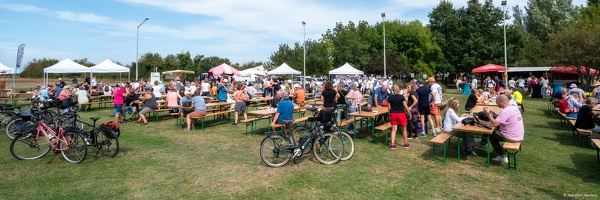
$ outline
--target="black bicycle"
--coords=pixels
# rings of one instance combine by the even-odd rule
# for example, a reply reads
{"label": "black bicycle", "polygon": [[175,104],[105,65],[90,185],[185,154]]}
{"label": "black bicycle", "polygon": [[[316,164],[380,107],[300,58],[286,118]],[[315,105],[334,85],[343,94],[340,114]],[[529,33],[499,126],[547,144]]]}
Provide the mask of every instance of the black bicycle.
{"label": "black bicycle", "polygon": [[[314,157],[322,164],[335,164],[343,157],[344,149],[344,144],[338,135],[333,133],[324,133],[324,127],[322,124],[317,128],[313,129],[306,135],[302,136],[295,133],[290,134],[286,134],[288,127],[293,124],[293,120],[284,120],[284,131],[276,131],[266,132],[267,136],[261,141],[260,154],[261,160],[270,167],[280,167],[288,163],[292,158],[296,163],[296,159],[302,156],[308,149],[312,148]],[[313,116],[308,118],[309,123],[316,122],[317,118]],[[299,137],[297,141],[295,135]]]}
{"label": "black bicycle", "polygon": [[[81,136],[86,138],[86,145],[89,146],[96,147],[97,151],[94,157],[99,154],[105,157],[109,157],[113,158],[118,154],[119,150],[119,133],[114,131],[108,124],[102,124],[96,127],[96,122],[101,118],[97,117],[89,117],[94,122],[91,124],[83,121],[78,114],[76,108],[64,114],[67,116],[63,122],[62,126],[69,129],[66,130],[72,131]],[[83,127],[87,126],[92,127],[90,131],[85,131]]]}

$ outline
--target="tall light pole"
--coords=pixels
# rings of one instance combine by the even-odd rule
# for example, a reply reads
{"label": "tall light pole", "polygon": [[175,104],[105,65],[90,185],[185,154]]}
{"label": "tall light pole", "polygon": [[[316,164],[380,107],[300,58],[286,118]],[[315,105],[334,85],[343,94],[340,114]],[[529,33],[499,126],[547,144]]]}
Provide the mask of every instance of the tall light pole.
{"label": "tall light pole", "polygon": [[504,23],[503,21],[504,35],[504,64],[505,68],[504,77],[505,86],[508,86],[508,75],[507,56],[507,48],[506,29],[506,16],[505,18],[507,2],[506,0],[503,0],[501,5],[503,6],[503,17]]}
{"label": "tall light pole", "polygon": [[136,68],[135,79],[137,82],[138,78],[138,72],[139,54],[138,52],[139,48],[139,29],[144,23],[145,22],[151,18],[147,17],[137,26],[136,41]]}
{"label": "tall light pole", "polygon": [[303,52],[303,69],[304,77],[302,79],[302,87],[305,87],[306,71],[306,47],[305,30],[306,24],[303,20],[302,22],[304,31]]}
{"label": "tall light pole", "polygon": [[383,53],[384,69],[384,77],[386,77],[387,76],[386,71],[386,43],[385,26],[385,17],[386,17],[385,13],[381,13],[381,14],[383,21]]}

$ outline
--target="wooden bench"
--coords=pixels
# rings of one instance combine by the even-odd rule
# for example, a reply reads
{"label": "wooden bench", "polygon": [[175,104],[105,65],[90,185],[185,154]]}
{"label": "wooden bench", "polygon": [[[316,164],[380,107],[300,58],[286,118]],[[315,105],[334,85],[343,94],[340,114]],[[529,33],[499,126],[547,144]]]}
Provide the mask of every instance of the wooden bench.
{"label": "wooden bench", "polygon": [[600,139],[591,139],[592,143],[596,146],[597,154],[597,162],[600,163]]}
{"label": "wooden bench", "polygon": [[153,113],[155,118],[155,121],[158,122],[158,119],[159,113],[164,112],[169,112],[174,111],[174,109],[166,108],[163,109],[153,110],[150,112]]}
{"label": "wooden bench", "polygon": [[[391,129],[392,126],[390,122],[377,126],[374,128],[377,132],[377,138],[379,138],[379,134],[380,132],[384,132],[385,136],[385,141],[386,147],[388,144],[388,129]],[[373,141],[375,141],[375,137],[374,133],[372,133],[372,137]],[[377,144],[379,144],[379,140],[377,140]]]}
{"label": "wooden bench", "polygon": [[[295,119],[294,120],[293,124],[294,123],[295,124],[303,122],[308,120],[309,117],[307,117],[309,116]],[[273,126],[272,127],[274,130],[278,128],[283,128],[283,124],[276,124]]]}
{"label": "wooden bench", "polygon": [[[508,160],[508,169],[514,168],[516,171],[517,164],[516,159],[516,155],[521,149],[521,142],[504,142],[503,147],[503,148],[507,154]],[[511,156],[513,161],[511,166]]]}
{"label": "wooden bench", "polygon": [[191,117],[191,119],[195,119],[198,120],[198,118],[201,122],[201,129],[204,130],[204,126],[205,118],[210,117],[215,117],[221,115],[227,114],[228,116],[228,123],[230,118],[230,116],[229,115],[235,111],[232,110],[225,110],[223,111],[208,113],[204,116],[198,117]]}
{"label": "wooden bench", "polygon": [[269,119],[270,116],[264,116],[260,117],[250,119],[242,120],[239,121],[245,123],[245,134],[249,133],[247,129],[250,124],[251,128],[252,134],[254,136],[256,136],[256,122],[260,120],[267,119]]}
{"label": "wooden bench", "polygon": [[568,122],[569,127],[568,125],[569,129],[573,130],[572,131],[572,134],[574,138],[575,136],[575,131],[576,133],[575,125],[576,119],[572,119],[568,120],[569,124]]}
{"label": "wooden bench", "polygon": [[429,141],[433,144],[432,147],[432,160],[435,160],[435,150],[437,146],[440,146],[443,150],[443,159],[444,163],[446,163],[447,153],[446,155],[447,149],[447,147],[446,142],[453,136],[451,133],[443,132],[441,133]]}
{"label": "wooden bench", "polygon": [[585,146],[585,139],[589,137],[592,133],[592,131],[588,129],[584,129],[576,128],[577,133],[580,138],[580,140],[583,146],[584,144]]}
{"label": "wooden bench", "polygon": [[108,104],[113,104],[114,102],[114,100],[104,100],[106,101],[101,101],[99,102],[103,103],[103,104],[106,109],[107,105]]}

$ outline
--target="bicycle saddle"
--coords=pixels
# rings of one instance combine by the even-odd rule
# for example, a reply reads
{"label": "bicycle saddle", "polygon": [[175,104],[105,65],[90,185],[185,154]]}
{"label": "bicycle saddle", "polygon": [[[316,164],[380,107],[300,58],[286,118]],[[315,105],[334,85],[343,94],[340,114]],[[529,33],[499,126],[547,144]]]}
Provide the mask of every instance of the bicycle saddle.
{"label": "bicycle saddle", "polygon": [[100,119],[100,117],[90,117],[89,119],[93,120],[94,122]]}

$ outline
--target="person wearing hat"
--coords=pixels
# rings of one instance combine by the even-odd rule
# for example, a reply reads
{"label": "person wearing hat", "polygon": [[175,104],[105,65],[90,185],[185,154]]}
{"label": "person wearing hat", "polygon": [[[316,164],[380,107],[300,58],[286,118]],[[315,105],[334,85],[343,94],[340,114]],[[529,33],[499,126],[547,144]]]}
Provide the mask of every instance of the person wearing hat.
{"label": "person wearing hat", "polygon": [[577,84],[573,83],[572,84],[571,82],[570,87],[569,93],[574,93],[574,92],[578,93],[580,98],[579,101],[581,102],[585,102],[582,100],[586,98],[585,93],[582,89],[578,88]]}
{"label": "person wearing hat", "polygon": [[416,91],[418,98],[418,105],[417,105],[420,117],[421,129],[422,130],[420,134],[420,136],[426,136],[426,133],[427,129],[425,128],[427,123],[426,119],[429,119],[429,117],[431,109],[431,105],[433,104],[434,98],[429,99],[429,95],[434,95],[431,93],[433,93],[429,87],[423,85],[423,80],[418,78],[417,83],[418,87]]}
{"label": "person wearing hat", "polygon": [[113,94],[113,97],[115,109],[114,115],[115,117],[115,121],[119,123],[123,123],[123,119],[122,115],[123,111],[124,98],[126,95],[125,90],[120,84],[116,84],[115,87]]}
{"label": "person wearing hat", "polygon": [[305,91],[301,85],[297,84],[294,85],[294,90],[295,102],[296,104],[303,105],[305,100]]}
{"label": "person wearing hat", "polygon": [[591,85],[594,89],[592,91],[591,97],[593,97],[597,99],[600,99],[599,96],[600,98],[600,91],[599,93],[600,87],[600,81],[594,81],[592,85]]}
{"label": "person wearing hat", "polygon": [[229,88],[229,84],[228,79],[223,79],[223,81],[217,86],[218,100],[220,102],[226,102],[227,100],[227,95],[229,91],[228,88]]}
{"label": "person wearing hat", "polygon": [[138,123],[142,123],[139,125],[145,125],[148,123],[146,118],[145,115],[145,114],[149,113],[149,112],[157,109],[157,102],[155,97],[153,93],[153,89],[151,88],[147,90],[146,89],[146,94],[144,96],[144,103],[145,107],[139,112],[139,118],[137,121]]}
{"label": "person wearing hat", "polygon": [[441,106],[443,94],[442,89],[440,85],[436,83],[436,81],[434,77],[429,77],[427,80],[430,86],[430,90],[432,91],[432,99],[434,99],[434,104],[432,105],[430,113],[433,115],[433,119],[435,120],[435,124],[433,124],[433,120],[429,119],[432,124],[432,128],[435,137],[437,131],[437,133],[441,133],[442,125],[442,119],[440,113]]}

